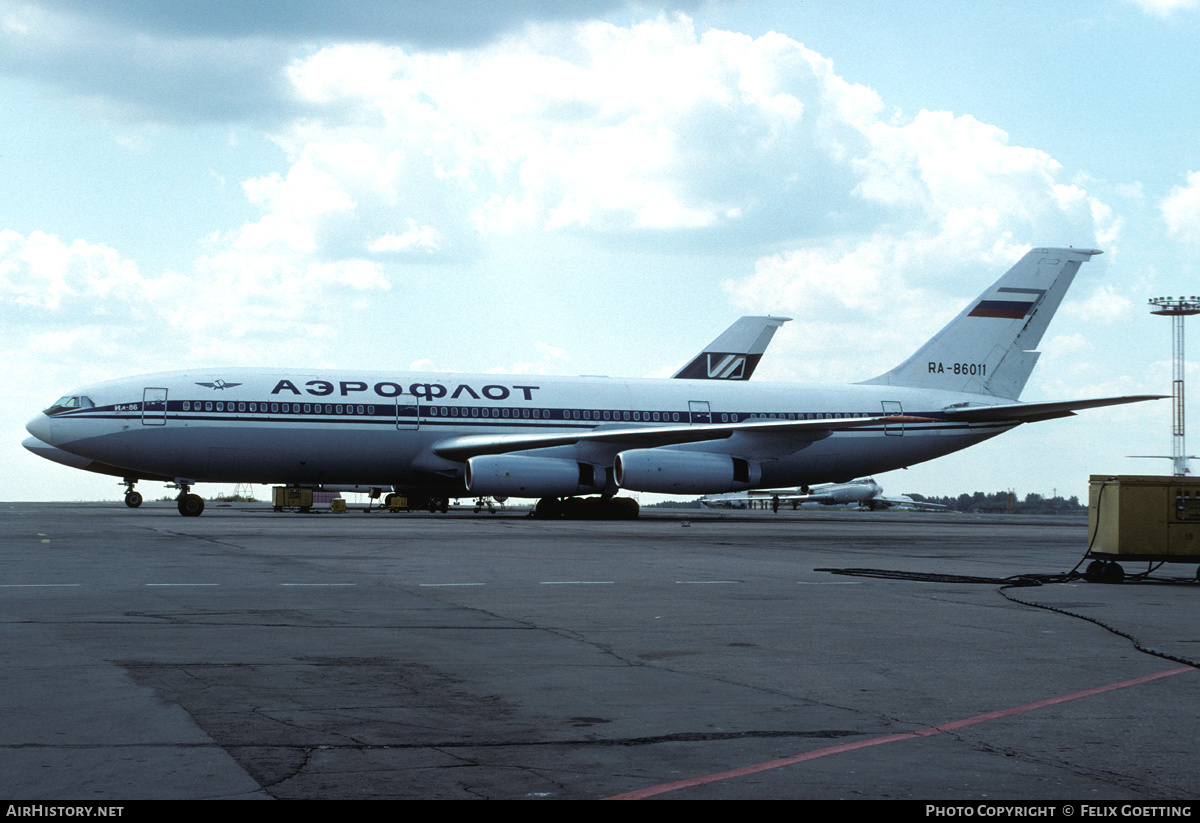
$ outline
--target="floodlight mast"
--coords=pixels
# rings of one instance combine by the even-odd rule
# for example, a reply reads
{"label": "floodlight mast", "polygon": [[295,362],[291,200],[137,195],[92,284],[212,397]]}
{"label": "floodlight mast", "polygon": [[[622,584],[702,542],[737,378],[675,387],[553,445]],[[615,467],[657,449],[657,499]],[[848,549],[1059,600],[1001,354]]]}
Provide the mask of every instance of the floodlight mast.
{"label": "floodlight mast", "polygon": [[1184,343],[1184,317],[1200,313],[1200,296],[1176,298],[1168,297],[1150,298],[1149,303],[1152,307],[1151,312],[1156,315],[1169,316],[1172,322],[1172,455],[1173,475],[1182,476],[1189,474],[1185,444],[1185,391],[1184,378],[1185,366]]}

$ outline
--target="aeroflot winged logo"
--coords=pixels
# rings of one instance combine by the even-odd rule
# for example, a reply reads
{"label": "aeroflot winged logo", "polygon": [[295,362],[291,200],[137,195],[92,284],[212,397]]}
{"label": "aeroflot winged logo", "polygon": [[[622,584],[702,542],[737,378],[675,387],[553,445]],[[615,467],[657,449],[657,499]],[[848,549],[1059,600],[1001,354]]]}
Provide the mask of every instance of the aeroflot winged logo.
{"label": "aeroflot winged logo", "polygon": [[214,389],[215,390],[223,390],[227,388],[233,388],[242,385],[241,383],[228,383],[221,379],[218,379],[212,382],[196,382],[195,385]]}

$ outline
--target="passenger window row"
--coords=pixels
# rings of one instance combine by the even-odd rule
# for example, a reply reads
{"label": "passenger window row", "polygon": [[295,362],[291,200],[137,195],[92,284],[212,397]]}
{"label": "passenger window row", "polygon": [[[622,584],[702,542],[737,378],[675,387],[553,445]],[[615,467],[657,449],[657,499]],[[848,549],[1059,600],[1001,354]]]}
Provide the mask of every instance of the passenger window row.
{"label": "passenger window row", "polygon": [[[660,422],[691,422],[688,413],[659,411],[618,411],[583,409],[550,410],[546,409],[438,406],[424,406],[419,409],[420,415],[427,418],[442,417],[461,417],[503,419],[553,419],[599,421]],[[376,416],[376,406],[371,404],[271,403],[232,401],[182,401],[181,411],[293,414],[355,415]],[[743,422],[754,419],[772,419],[803,420],[872,416],[867,413],[853,412],[794,413],[790,412],[768,413],[724,413],[711,415],[714,421],[719,417],[720,423]],[[401,406],[401,416],[414,416],[418,411],[418,406]],[[395,409],[391,405],[380,408],[380,413],[390,417]]]}

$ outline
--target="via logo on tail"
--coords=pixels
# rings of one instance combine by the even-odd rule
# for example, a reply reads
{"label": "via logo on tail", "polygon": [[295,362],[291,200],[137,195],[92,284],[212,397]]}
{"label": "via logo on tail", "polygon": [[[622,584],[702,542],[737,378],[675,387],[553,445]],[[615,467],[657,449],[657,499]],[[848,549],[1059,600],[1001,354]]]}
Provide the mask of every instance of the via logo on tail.
{"label": "via logo on tail", "polygon": [[739,319],[705,348],[701,353],[673,375],[673,379],[748,381],[777,329],[791,318],[763,316],[747,316]]}
{"label": "via logo on tail", "polygon": [[[742,355],[728,354],[718,354],[706,353],[707,367],[706,378],[711,379],[748,379],[746,372],[746,357]],[[714,357],[720,358],[714,365]]]}

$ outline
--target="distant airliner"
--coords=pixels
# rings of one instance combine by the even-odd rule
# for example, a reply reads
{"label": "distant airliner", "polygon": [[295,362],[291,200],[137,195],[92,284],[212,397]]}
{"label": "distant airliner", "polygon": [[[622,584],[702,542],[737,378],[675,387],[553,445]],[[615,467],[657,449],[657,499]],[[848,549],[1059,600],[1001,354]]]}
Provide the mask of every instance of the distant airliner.
{"label": "distant airliner", "polygon": [[706,496],[700,499],[701,506],[716,507],[735,505],[743,506],[751,502],[769,504],[776,508],[780,505],[789,505],[794,508],[802,503],[817,503],[823,505],[857,505],[873,510],[903,506],[918,508],[945,509],[944,505],[916,501],[906,495],[885,498],[883,488],[872,478],[864,478],[846,483],[825,485],[811,488],[804,486],[793,488],[754,490],[748,492]]}
{"label": "distant airliner", "polygon": [[643,379],[262,369],[169,372],[94,384],[70,392],[27,423],[27,430],[41,443],[116,471],[131,485],[138,478],[170,480],[179,487],[178,510],[189,517],[200,514],[205,504],[190,488],[200,482],[389,486],[405,496],[438,499],[469,496],[540,498],[537,514],[554,517],[565,509],[560,499],[594,492],[603,501],[593,508],[617,516],[636,516],[636,502],[612,500],[619,489],[672,494],[703,494],[837,482],[919,463],[981,442],[1024,423],[1069,416],[1076,410],[1153,399],[1139,396],[1025,404],[1016,402],[1039,356],[1034,350],[1081,264],[1099,251],[1041,247],[1031,251],[904,363],[880,376],[852,385],[772,384],[740,380]]}

